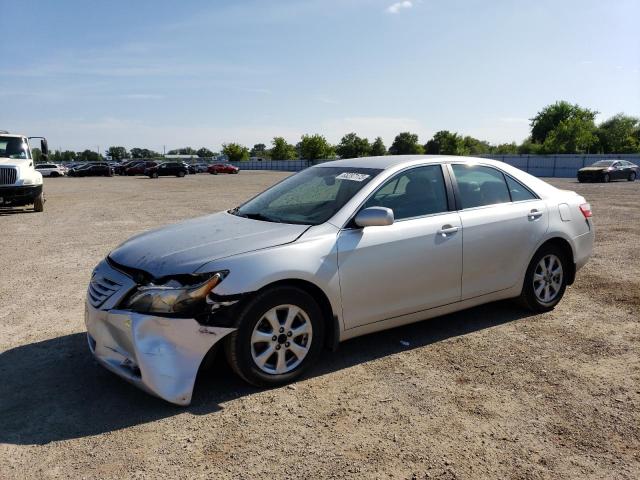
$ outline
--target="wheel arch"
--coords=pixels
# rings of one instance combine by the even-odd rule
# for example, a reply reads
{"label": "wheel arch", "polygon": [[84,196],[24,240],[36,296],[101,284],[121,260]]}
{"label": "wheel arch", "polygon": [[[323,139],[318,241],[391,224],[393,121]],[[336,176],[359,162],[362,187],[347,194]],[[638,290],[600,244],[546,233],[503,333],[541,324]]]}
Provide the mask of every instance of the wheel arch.
{"label": "wheel arch", "polygon": [[574,283],[576,272],[576,268],[574,252],[570,242],[565,238],[558,236],[554,236],[547,239],[540,245],[538,247],[534,253],[533,256],[542,248],[549,246],[554,246],[560,249],[568,260],[567,285],[570,285]]}
{"label": "wheel arch", "polygon": [[340,326],[338,318],[334,311],[328,296],[319,286],[307,280],[291,278],[276,281],[263,286],[255,294],[271,288],[286,286],[295,287],[304,291],[313,297],[317,302],[321,310],[325,323],[325,335],[324,344],[325,348],[335,351],[339,342],[340,336]]}

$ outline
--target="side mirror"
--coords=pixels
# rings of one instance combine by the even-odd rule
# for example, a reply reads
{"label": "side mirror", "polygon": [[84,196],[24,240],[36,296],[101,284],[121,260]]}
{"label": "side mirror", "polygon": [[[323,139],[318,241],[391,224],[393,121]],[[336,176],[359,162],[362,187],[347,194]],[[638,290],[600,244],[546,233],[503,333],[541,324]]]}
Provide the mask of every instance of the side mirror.
{"label": "side mirror", "polygon": [[41,141],[41,151],[43,156],[48,156],[49,152],[47,140],[44,138],[42,138]]}
{"label": "side mirror", "polygon": [[381,226],[392,225],[394,222],[394,214],[391,209],[384,207],[370,207],[358,212],[354,220],[355,224],[360,227]]}

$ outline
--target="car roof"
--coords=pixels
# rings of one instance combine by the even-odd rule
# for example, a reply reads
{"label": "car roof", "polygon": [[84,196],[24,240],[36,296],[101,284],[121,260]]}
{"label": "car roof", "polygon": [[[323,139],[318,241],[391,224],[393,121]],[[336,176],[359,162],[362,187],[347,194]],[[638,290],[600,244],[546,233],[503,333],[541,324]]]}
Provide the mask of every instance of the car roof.
{"label": "car roof", "polygon": [[460,156],[430,155],[388,155],[386,156],[363,157],[324,162],[315,166],[320,167],[342,167],[388,169],[394,167],[405,165],[409,166],[416,163],[435,163],[450,162],[473,163],[481,162],[487,164],[499,164],[503,165],[503,163],[491,159],[474,157]]}

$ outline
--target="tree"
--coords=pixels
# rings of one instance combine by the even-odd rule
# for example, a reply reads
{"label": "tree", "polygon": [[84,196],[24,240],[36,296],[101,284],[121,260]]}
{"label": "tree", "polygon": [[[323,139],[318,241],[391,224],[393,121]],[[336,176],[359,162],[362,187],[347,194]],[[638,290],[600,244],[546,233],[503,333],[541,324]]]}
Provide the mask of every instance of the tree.
{"label": "tree", "polygon": [[167,153],[171,155],[193,155],[193,156],[197,155],[197,151],[191,147],[182,147],[184,148],[175,149],[171,150]]}
{"label": "tree", "polygon": [[541,145],[533,142],[529,136],[528,138],[524,140],[522,144],[517,147],[517,153],[521,155],[533,155],[540,154],[542,149]]}
{"label": "tree", "polygon": [[273,146],[269,152],[270,158],[274,160],[289,160],[296,159],[298,155],[294,146],[290,144],[282,137],[274,137],[272,141]]}
{"label": "tree", "polygon": [[214,157],[214,152],[204,147],[203,147],[196,151],[198,157],[203,158],[209,158]]}
{"label": "tree", "polygon": [[113,160],[120,161],[124,159],[129,157],[129,154],[125,147],[121,146],[113,146],[108,149],[107,153]]}
{"label": "tree", "polygon": [[542,152],[548,154],[563,154],[588,153],[593,146],[597,145],[598,139],[595,134],[596,130],[593,120],[588,120],[576,117],[561,121],[557,127],[550,132],[542,145]]}
{"label": "tree", "polygon": [[340,144],[336,146],[335,151],[342,158],[354,158],[367,156],[371,154],[371,146],[367,138],[362,138],[351,132],[342,137]]}
{"label": "tree", "polygon": [[494,147],[488,142],[484,140],[480,140],[470,136],[465,136],[463,139],[464,150],[467,152],[461,154],[468,155],[482,155],[491,153],[495,147]]}
{"label": "tree", "polygon": [[315,160],[320,159],[333,158],[335,154],[333,147],[329,144],[324,136],[317,134],[312,135],[304,135],[301,137],[300,148],[300,154],[301,158],[309,160]]}
{"label": "tree", "polygon": [[78,152],[77,156],[77,160],[87,162],[95,162],[103,160],[103,159],[102,155],[98,153],[87,149],[81,152]]}
{"label": "tree", "polygon": [[381,137],[377,137],[371,146],[371,155],[374,156],[383,156],[387,154],[387,150]]}
{"label": "tree", "polygon": [[38,163],[41,161],[42,157],[42,153],[40,149],[38,148],[32,148],[31,150],[34,163]]}
{"label": "tree", "polygon": [[[424,148],[427,154],[454,155],[467,155],[470,151],[470,147],[467,146],[465,140],[456,133],[453,133],[445,130],[436,132],[431,140],[426,143]],[[476,146],[480,144],[480,141],[471,137],[466,137],[469,144]]]}
{"label": "tree", "polygon": [[541,151],[545,153],[581,153],[586,152],[597,143],[596,130],[594,119],[598,112],[581,107],[577,104],[573,105],[565,101],[559,101],[554,104],[544,107],[531,121],[531,142],[543,145]]}
{"label": "tree", "polygon": [[599,124],[601,125],[597,129],[596,134],[599,140],[600,147],[603,153],[634,153],[640,151],[640,119],[620,113]]}
{"label": "tree", "polygon": [[423,146],[418,143],[418,135],[407,132],[402,132],[395,137],[393,143],[389,149],[389,153],[392,155],[419,154],[425,153],[424,152]]}
{"label": "tree", "polygon": [[130,154],[131,158],[135,159],[148,158],[157,158],[161,156],[159,153],[152,150],[135,147],[130,150]]}
{"label": "tree", "polygon": [[222,144],[222,153],[232,162],[244,161],[249,159],[249,149],[246,147],[236,143]]}
{"label": "tree", "polygon": [[260,143],[254,145],[250,152],[250,157],[268,157],[268,151],[265,144]]}
{"label": "tree", "polygon": [[500,144],[496,146],[491,149],[491,153],[507,155],[518,154],[518,147],[515,142],[511,142],[513,143],[508,143]]}

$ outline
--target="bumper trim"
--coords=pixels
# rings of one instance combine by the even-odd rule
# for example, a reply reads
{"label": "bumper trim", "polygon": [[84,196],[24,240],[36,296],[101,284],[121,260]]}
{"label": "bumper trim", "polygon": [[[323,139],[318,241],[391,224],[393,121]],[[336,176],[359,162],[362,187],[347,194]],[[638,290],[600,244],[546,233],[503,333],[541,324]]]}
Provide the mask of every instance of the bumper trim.
{"label": "bumper trim", "polygon": [[94,308],[88,301],[85,305],[85,320],[88,336],[89,349],[100,364],[112,372],[141,389],[174,404],[186,405],[190,403],[198,369],[205,356],[214,345],[235,329],[231,328],[203,326],[192,318],[174,318],[160,317],[119,310],[102,310]]}

